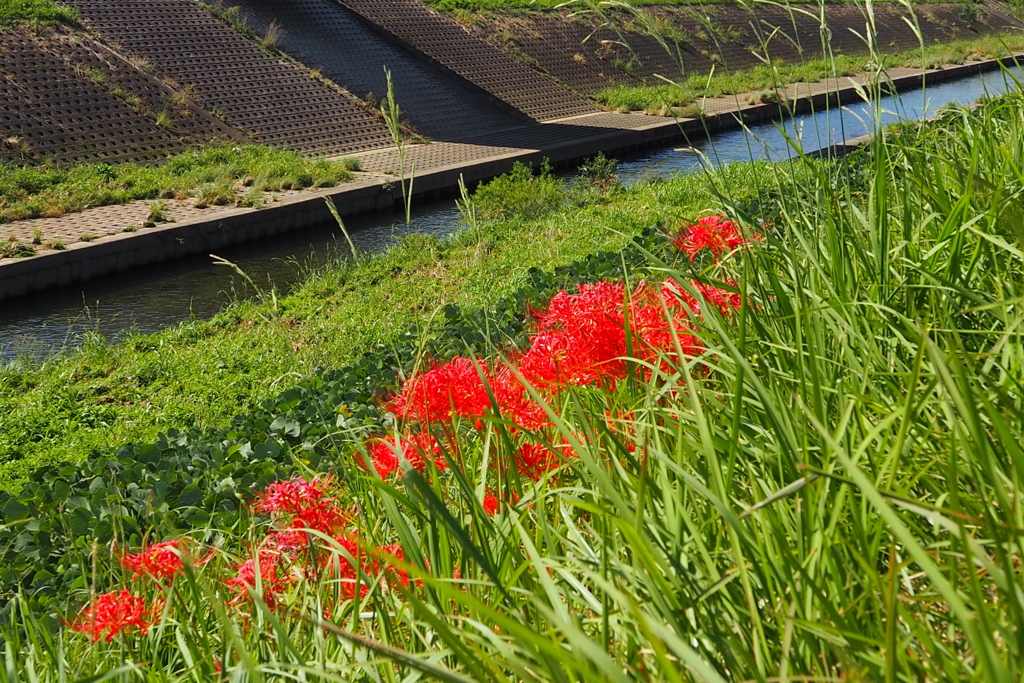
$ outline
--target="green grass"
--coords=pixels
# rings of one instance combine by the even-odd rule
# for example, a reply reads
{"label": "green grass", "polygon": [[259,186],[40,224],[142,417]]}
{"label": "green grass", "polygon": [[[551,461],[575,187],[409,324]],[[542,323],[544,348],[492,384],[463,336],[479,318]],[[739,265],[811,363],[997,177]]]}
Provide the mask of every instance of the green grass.
{"label": "green grass", "polygon": [[[617,86],[604,89],[594,94],[593,98],[600,104],[616,110],[641,111],[663,114],[672,107],[685,107],[699,102],[702,98],[735,95],[771,98],[776,89],[790,83],[809,82],[864,73],[878,66],[880,60],[869,55],[858,56],[838,55],[831,59],[809,60],[801,64],[778,63],[733,73],[694,74],[676,83],[645,86]],[[933,68],[947,64],[959,64],[969,60],[995,59],[1024,49],[1024,36],[1013,33],[925,46],[919,50],[883,54],[880,65],[886,68],[902,67]]]}
{"label": "green grass", "polygon": [[[356,558],[335,541],[312,534],[275,609],[229,606],[222,580],[270,532],[287,522],[249,512],[229,529],[200,520],[189,537],[218,547],[210,562],[166,585],[132,578],[113,557],[134,539],[76,546],[96,592],[122,588],[168,602],[153,630],[94,644],[73,632],[53,636],[21,597],[8,604],[7,657],[0,681],[57,682],[108,672],[108,680],[201,681],[224,675],[234,680],[661,681],[1016,681],[1024,667],[1020,529],[1024,528],[1024,338],[1024,229],[1024,95],[1014,94],[974,110],[956,107],[928,126],[910,124],[842,163],[811,160],[736,168],[632,191],[580,212],[571,223],[599,223],[605,238],[642,216],[693,217],[695,209],[725,213],[765,239],[720,260],[649,257],[628,278],[733,281],[745,304],[729,316],[708,308],[687,322],[705,350],[689,357],[666,356],[647,373],[638,363],[615,385],[565,389],[548,403],[553,425],[527,434],[496,418],[450,422],[436,429],[446,446],[451,468],[382,481],[359,467],[361,431],[348,424],[345,404],[320,406],[338,422],[336,434],[306,432],[299,414],[284,447],[299,473],[314,447],[331,454],[321,465],[338,484],[330,503],[352,512],[346,528],[363,549],[399,543],[407,560],[391,563],[421,582],[403,582],[364,561],[365,598],[340,600],[339,569]],[[534,439],[553,447],[570,444],[576,456],[536,484],[507,468],[517,444]],[[492,257],[504,243],[493,224],[470,251],[469,231],[449,251],[465,259]],[[100,477],[72,503],[117,511],[123,503]],[[426,288],[453,264],[435,243],[416,261]],[[532,239],[583,237],[559,214],[530,224]],[[491,517],[480,504],[487,489],[510,501]],[[476,352],[493,359],[509,349],[497,334]],[[141,508],[146,492],[125,487],[124,500]],[[325,280],[320,300],[343,291],[344,282]],[[26,534],[44,532],[49,520],[26,520]],[[499,269],[477,287],[503,287]],[[509,245],[524,234],[504,218]],[[240,448],[224,447],[221,457],[245,458]],[[392,273],[403,291],[404,272]]]}
{"label": "green grass", "polygon": [[[79,460],[94,452],[107,452],[126,442],[152,440],[161,430],[219,424],[253,407],[316,367],[337,367],[379,344],[392,344],[411,324],[428,325],[445,305],[484,306],[518,289],[531,267],[548,268],[572,262],[591,252],[618,247],[646,226],[697,213],[710,203],[712,186],[697,176],[635,189],[593,204],[556,207],[536,200],[565,190],[560,180],[538,179],[517,183],[500,194],[483,189],[480,211],[500,218],[444,241],[421,236],[408,237],[398,246],[353,265],[341,265],[318,272],[289,295],[265,303],[241,302],[210,321],[188,322],[155,335],[140,335],[114,345],[89,335],[82,349],[39,365],[25,362],[0,369],[0,489],[14,487],[38,465]],[[771,171],[757,164],[723,171],[735,185],[755,189]]]}
{"label": "green grass", "polygon": [[73,23],[77,21],[78,14],[75,8],[63,5],[59,5],[49,0],[0,0],[0,27],[9,26],[24,22],[42,24],[46,25],[64,23]]}
{"label": "green grass", "polygon": [[260,146],[209,145],[200,149],[180,153],[155,166],[95,163],[67,167],[0,165],[0,223],[38,217],[54,217],[94,207],[145,199],[194,197],[207,203],[233,203],[238,193],[246,190],[240,185],[267,191],[333,186],[353,177],[350,170],[356,168],[354,160],[331,161],[307,158],[297,153]]}
{"label": "green grass", "polygon": [[[446,241],[414,236],[385,254],[323,270],[290,295],[236,305],[217,318],[110,345],[92,337],[82,350],[39,366],[19,362],[0,372],[0,443],[21,465],[78,460],[95,447],[89,466],[52,469],[20,499],[0,495],[0,535],[7,547],[0,578],[23,589],[0,609],[5,654],[0,683],[97,680],[179,683],[202,681],[683,681],[1018,681],[1024,668],[1024,448],[1024,94],[1016,93],[972,107],[951,107],[928,123],[905,123],[841,161],[799,158],[782,164],[743,164],[621,191],[518,174],[485,188],[463,207],[470,227]],[[642,364],[627,349],[624,378],[543,395],[552,425],[526,430],[497,415],[433,424],[449,468],[382,480],[361,466],[367,432],[422,429],[388,416],[382,399],[397,378],[437,361],[426,337],[401,334],[410,324],[451,335],[441,347],[452,353],[515,361],[523,335],[508,329],[508,305],[522,318],[543,302],[514,298],[530,269],[568,263],[593,265],[583,276],[729,285],[743,298],[739,310],[724,314],[705,301],[699,313],[675,318],[700,343]],[[273,610],[263,604],[264,582],[238,607],[223,581],[273,532],[290,524],[247,505],[282,468],[299,475],[329,474],[336,488],[312,502],[343,508],[351,518],[282,556],[284,586]],[[58,578],[84,604],[101,592],[124,589],[164,604],[151,630],[94,643],[60,625],[75,609],[39,614]],[[645,252],[630,239],[652,224],[671,229],[702,215],[720,212],[763,238],[720,258],[687,258],[663,242]],[[155,519],[172,519],[207,562],[163,584],[133,575],[116,560],[120,552],[137,550]],[[296,387],[206,438],[179,432],[107,459],[120,442],[191,424],[224,424],[230,412],[246,411],[279,388]],[[514,454],[527,442],[574,455],[537,483],[518,476]],[[472,327],[443,328],[447,303],[478,308]],[[388,543],[401,548],[404,561],[365,561],[363,553]],[[582,258],[600,249],[621,249],[622,268]],[[357,578],[368,590],[345,599],[346,578]],[[489,491],[504,501],[493,516],[481,504]],[[632,341],[641,321],[630,320],[622,337]],[[571,328],[586,342],[595,324]],[[312,376],[316,365],[342,370]],[[14,484],[19,463],[4,470]],[[206,492],[184,484],[210,481]]]}

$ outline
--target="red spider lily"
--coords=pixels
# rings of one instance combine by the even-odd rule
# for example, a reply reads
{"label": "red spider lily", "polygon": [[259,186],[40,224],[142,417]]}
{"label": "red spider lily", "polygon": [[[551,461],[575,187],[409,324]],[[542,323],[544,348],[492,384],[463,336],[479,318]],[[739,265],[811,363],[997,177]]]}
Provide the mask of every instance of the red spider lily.
{"label": "red spider lily", "polygon": [[[309,550],[311,543],[311,537],[308,531],[302,528],[289,528],[269,533],[265,540],[262,547],[275,554],[294,558],[304,551]],[[312,538],[313,543],[316,543],[317,538]]]}
{"label": "red spider lily", "polygon": [[288,586],[297,580],[297,575],[288,573],[284,562],[285,556],[281,553],[266,549],[260,549],[254,558],[247,560],[236,567],[236,576],[225,581],[225,585],[236,592],[236,596],[227,604],[233,606],[249,598],[251,593],[259,585],[264,603],[272,610],[278,605],[281,596]]}
{"label": "red spider lily", "polygon": [[[742,306],[742,295],[719,287],[694,281],[690,284],[701,296],[708,303],[717,308],[722,315],[726,315]],[[701,301],[672,279],[668,279],[663,284],[660,291],[660,295],[665,304],[670,310],[682,306],[694,314],[701,314]],[[729,287],[736,287],[735,283],[732,279],[724,281]]]}
{"label": "red spider lily", "polygon": [[[724,315],[739,309],[742,305],[742,295],[710,285],[706,285],[701,283],[695,283],[696,288],[707,302],[718,308],[719,312]],[[735,283],[731,280],[725,282],[731,287],[735,287]]]}
{"label": "red spider lily", "polygon": [[692,263],[698,254],[706,249],[712,253],[716,262],[721,254],[761,239],[760,234],[755,234],[749,242],[742,234],[737,224],[728,220],[722,215],[700,218],[695,224],[684,227],[674,238],[673,242],[676,247],[688,254]]}
{"label": "red spider lily", "polygon": [[409,462],[412,467],[418,471],[423,471],[428,461],[440,470],[446,470],[448,465],[441,448],[435,437],[429,431],[419,431],[399,439],[401,446],[403,458]]}
{"label": "red spider lily", "polygon": [[532,399],[521,379],[509,365],[503,365],[496,373],[492,386],[495,398],[502,415],[513,422],[522,429],[536,430],[551,426],[551,422],[542,405]]}
{"label": "red spider lily", "polygon": [[673,304],[678,306],[679,300],[666,301],[663,297],[664,288],[656,292],[648,286],[638,291],[630,307],[630,321],[632,336],[632,355],[647,362],[656,362],[662,354],[675,356],[677,342],[685,356],[697,356],[702,350],[702,346],[698,338],[690,332],[689,321],[681,316],[674,315]]}
{"label": "red spider lily", "polygon": [[[440,445],[432,434],[426,431],[420,431],[407,436],[397,437],[397,442],[402,458],[418,471],[424,471],[428,461],[440,470],[445,470],[448,466]],[[377,439],[367,443],[367,450],[374,468],[383,479],[398,471],[400,464],[400,459],[395,450],[395,441]]]}
{"label": "red spider lily", "polygon": [[486,377],[487,367],[479,360],[457,357],[407,381],[399,395],[390,403],[390,409],[401,418],[425,422],[442,422],[450,420],[455,416],[474,418],[481,418],[492,406],[482,377]]}
{"label": "red spider lily", "polygon": [[547,309],[537,316],[537,331],[531,338],[532,345],[519,361],[520,370],[529,382],[535,386],[556,389],[569,385],[587,385],[612,382],[625,376],[625,366],[622,358],[626,348],[623,310],[625,299],[624,285],[620,283],[599,282],[591,285],[579,285],[577,294],[569,294],[564,289],[553,297]]}
{"label": "red spider lily", "polygon": [[[375,561],[372,567],[374,574],[382,572],[386,580],[395,580],[402,585],[408,587],[410,582],[407,572],[403,569],[394,566],[395,561],[404,562],[405,558],[404,550],[400,544],[391,544],[378,547],[374,553]],[[422,585],[422,581],[418,580],[414,581],[417,586]]]}
{"label": "red spider lily", "polygon": [[538,481],[547,473],[561,466],[561,457],[544,445],[533,443],[528,443],[520,447],[515,457],[515,463],[519,473],[534,481]]}
{"label": "red spider lily", "polygon": [[[563,290],[553,298],[549,307],[538,316],[538,330],[531,338],[532,345],[519,361],[520,372],[534,385],[556,391],[567,385],[585,385],[602,384],[610,386],[625,376],[627,355],[654,363],[663,355],[674,355],[677,342],[685,356],[696,356],[702,351],[702,345],[690,329],[690,321],[674,314],[682,305],[695,312],[699,308],[697,299],[677,286],[666,285],[659,289],[643,283],[630,293],[627,301],[625,286],[620,283],[600,282],[593,285],[581,285],[577,294],[569,294]],[[733,303],[727,292],[703,285],[696,285],[709,299],[726,308]],[[548,424],[539,411],[537,422],[542,425]]]}
{"label": "red spider lily", "polygon": [[135,629],[143,636],[158,618],[164,603],[158,600],[148,606],[144,598],[133,595],[126,590],[122,589],[103,594],[97,597],[94,602],[82,610],[76,619],[67,626],[73,630],[89,635],[93,642],[97,642],[103,637],[108,644],[121,632]]}
{"label": "red spider lily", "polygon": [[499,508],[500,503],[497,497],[492,493],[487,493],[482,500],[482,507],[485,513],[489,516],[495,516]]}
{"label": "red spider lily", "polygon": [[344,600],[360,599],[366,597],[370,589],[365,575],[373,573],[372,563],[368,561],[367,555],[355,538],[356,531],[343,533],[335,538],[335,543],[341,548],[333,547],[320,558],[319,571],[331,581],[326,582],[335,592],[337,598]]}
{"label": "red spider lily", "polygon": [[128,570],[139,576],[150,576],[160,581],[166,580],[171,578],[184,569],[180,541],[174,540],[152,545],[136,554],[124,554],[120,559],[121,564]]}
{"label": "red spider lily", "polygon": [[377,439],[367,443],[366,448],[369,456],[374,468],[383,480],[388,477],[399,469],[400,462],[393,445],[387,441],[382,439]]}
{"label": "red spider lily", "polygon": [[329,495],[333,486],[329,479],[317,478],[307,481],[301,478],[295,478],[291,480],[276,482],[270,485],[258,496],[255,508],[258,513],[291,517],[291,524],[298,527],[306,527],[329,535],[349,521],[347,513],[336,505],[336,496]]}

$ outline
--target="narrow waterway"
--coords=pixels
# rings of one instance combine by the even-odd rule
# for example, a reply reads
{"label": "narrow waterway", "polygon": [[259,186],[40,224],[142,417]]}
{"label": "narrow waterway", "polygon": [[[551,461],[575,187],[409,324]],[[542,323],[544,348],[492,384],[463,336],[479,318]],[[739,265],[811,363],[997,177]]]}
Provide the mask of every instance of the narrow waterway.
{"label": "narrow waterway", "polygon": [[[152,332],[188,319],[210,317],[233,299],[252,295],[252,291],[231,268],[213,265],[208,255],[162,264],[0,304],[0,361],[23,355],[39,358],[79,343],[89,332],[113,340],[131,331]],[[926,117],[948,103],[968,103],[1018,87],[1014,79],[996,71],[883,99],[873,104],[864,103],[727,133],[692,143],[692,149],[681,150],[677,145],[620,161],[619,180],[627,186],[643,180],[697,171],[707,162],[714,165],[756,159],[784,160],[795,154],[787,138],[798,140],[807,152],[873,131],[873,106],[881,106],[883,124]],[[335,223],[254,243],[225,248],[218,255],[238,265],[258,286],[285,289],[311,270],[349,253],[348,245]],[[418,231],[442,236],[460,229],[461,221],[454,202],[447,201],[415,207],[412,221],[406,225],[403,213],[372,213],[345,221],[357,250],[367,252],[383,249],[402,236]],[[1013,76],[1021,77],[1020,69],[1012,69]]]}

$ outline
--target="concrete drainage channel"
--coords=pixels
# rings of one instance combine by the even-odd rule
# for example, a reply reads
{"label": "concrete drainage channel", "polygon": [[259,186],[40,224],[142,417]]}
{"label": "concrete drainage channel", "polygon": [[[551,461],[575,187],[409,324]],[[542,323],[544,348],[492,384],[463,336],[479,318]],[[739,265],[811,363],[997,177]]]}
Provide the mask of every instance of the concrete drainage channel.
{"label": "concrete drainage channel", "polygon": [[[401,202],[401,191],[394,179],[374,178],[296,197],[264,209],[231,209],[206,218],[164,226],[136,233],[115,235],[60,251],[27,258],[0,261],[0,299],[7,299],[66,285],[75,284],[110,274],[195,254],[209,254],[228,246],[320,224],[332,220],[324,199],[331,198],[344,216],[389,209]],[[441,164],[415,174],[415,193],[418,200],[431,199],[455,192],[460,178],[471,184],[507,172],[515,162],[538,163],[546,156],[554,165],[567,165],[601,152],[613,155],[663,145],[685,138],[693,140],[712,133],[738,128],[740,118],[750,125],[779,118],[779,105],[745,105],[734,100],[731,107],[724,106],[700,120],[675,121],[637,115],[595,114],[532,127],[510,138],[518,146],[495,154],[448,164]],[[892,80],[892,90],[903,91],[966,77],[1014,64],[1015,57],[921,72],[905,73]],[[800,86],[795,111],[820,110],[828,103],[833,106],[858,100],[855,86]],[[634,127],[604,127],[586,122],[612,116],[635,121]],[[544,130],[551,125],[560,133],[544,141]],[[561,133],[562,128],[582,131],[576,138]],[[410,148],[441,148],[446,142]],[[530,145],[531,135],[544,144]]]}
{"label": "concrete drainage channel", "polygon": [[[214,316],[229,301],[254,294],[230,268],[215,268],[206,252],[148,268],[138,268],[79,286],[56,289],[44,297],[25,297],[0,304],[0,360],[19,357],[44,358],[54,352],[74,346],[89,332],[115,341],[130,331],[151,333],[184,320]],[[777,122],[764,122],[743,130],[723,131],[711,138],[689,140],[692,152],[659,146],[633,154],[621,154],[618,175],[623,185],[699,171],[705,162],[726,163],[756,159],[784,160],[793,156],[787,137],[802,129],[804,149],[812,150],[863,134],[877,107],[886,112],[899,112],[903,120],[916,120],[948,102],[967,103],[1014,86],[1010,78],[997,70],[928,87],[926,108],[920,92],[884,98],[875,105],[864,103],[787,119],[784,133]],[[333,221],[212,252],[231,260],[265,289],[269,282],[283,292],[320,267],[344,259],[349,252],[348,244]],[[417,203],[410,224],[404,221],[404,209],[392,207],[346,219],[346,226],[359,253],[372,253],[386,248],[404,235],[423,233],[440,237],[460,229],[460,216],[453,200]],[[885,115],[883,125],[897,119],[896,115]],[[1011,71],[1019,79],[1022,71],[1017,67]]]}

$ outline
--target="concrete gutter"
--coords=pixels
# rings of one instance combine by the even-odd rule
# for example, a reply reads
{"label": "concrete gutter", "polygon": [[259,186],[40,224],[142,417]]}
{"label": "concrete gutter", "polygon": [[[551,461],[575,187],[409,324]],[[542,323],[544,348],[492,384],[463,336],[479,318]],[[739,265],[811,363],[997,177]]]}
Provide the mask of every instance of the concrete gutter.
{"label": "concrete gutter", "polygon": [[[322,224],[333,220],[324,200],[332,198],[342,217],[391,208],[402,203],[401,189],[393,179],[377,178],[350,182],[340,187],[302,194],[261,209],[229,209],[211,216],[128,233],[120,233],[27,258],[0,260],[0,301],[86,281],[122,271],[202,253],[212,253],[224,247]],[[737,97],[738,108],[709,115],[702,119],[660,120],[636,129],[604,129],[588,137],[548,145],[542,149],[524,150],[431,169],[415,174],[415,198],[430,199],[456,194],[460,178],[470,185],[508,172],[516,162],[537,164],[545,157],[557,166],[573,163],[601,152],[612,154],[639,150],[778,119],[785,114],[799,114],[862,100],[856,86],[829,83],[830,90],[802,96],[794,101],[788,113],[777,103],[746,105]],[[953,80],[1016,64],[1021,55],[930,70],[893,78],[886,91],[899,92]],[[850,140],[823,151],[839,154],[863,142]],[[584,123],[586,116],[563,121]]]}

